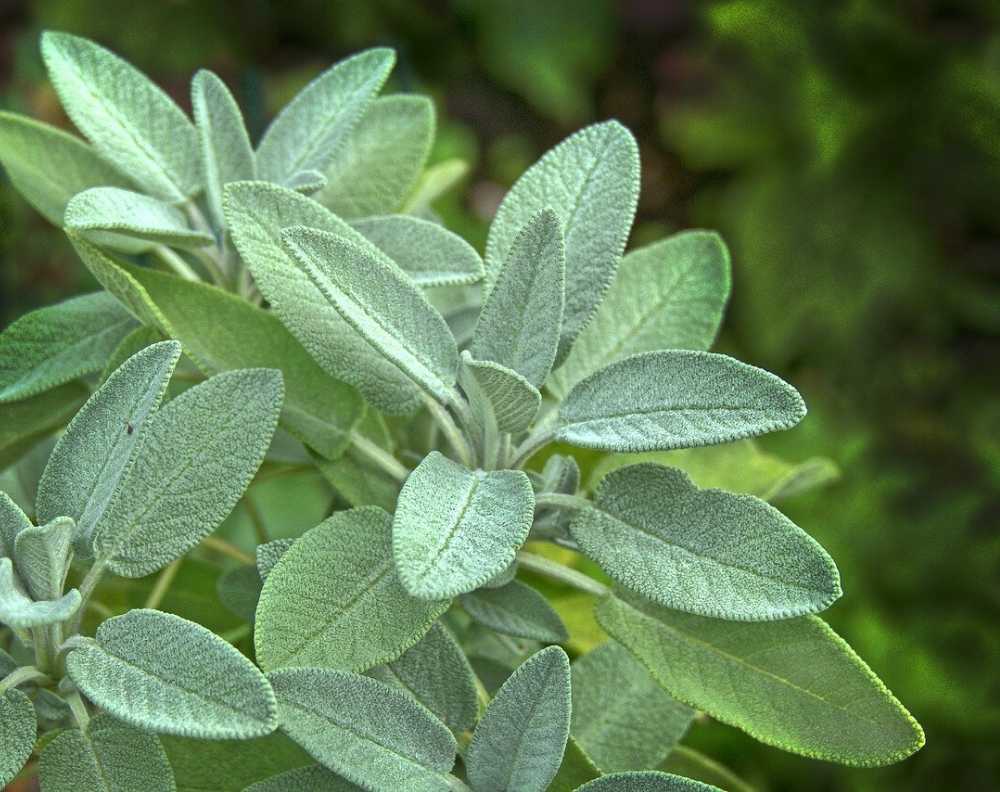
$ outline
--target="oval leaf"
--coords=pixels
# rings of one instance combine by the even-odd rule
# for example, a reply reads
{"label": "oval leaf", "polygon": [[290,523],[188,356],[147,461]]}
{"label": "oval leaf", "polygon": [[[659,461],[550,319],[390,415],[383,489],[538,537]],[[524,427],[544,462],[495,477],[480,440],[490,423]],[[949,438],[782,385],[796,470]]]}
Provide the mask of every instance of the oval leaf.
{"label": "oval leaf", "polygon": [[498,632],[516,637],[552,643],[568,640],[568,633],[560,618],[544,596],[529,586],[515,579],[499,588],[483,589],[461,596],[462,607],[478,622]]}
{"label": "oval leaf", "polygon": [[9,688],[0,695],[0,785],[5,786],[15,778],[30,758],[36,740],[37,728],[35,712],[30,699],[23,692],[16,688]]}
{"label": "oval leaf", "polygon": [[81,597],[78,589],[73,589],[58,599],[34,601],[27,595],[14,572],[12,559],[8,558],[0,558],[0,622],[16,630],[24,629],[58,623],[69,619],[78,609],[81,603]]}
{"label": "oval leaf", "polygon": [[[489,408],[500,432],[517,433],[526,430],[535,418],[541,405],[541,394],[528,380],[518,373],[495,362],[476,360],[465,350],[462,354],[463,375],[471,375],[483,398],[487,399]],[[468,391],[475,388],[466,384],[468,380],[462,379],[467,396],[474,402],[473,396]],[[474,408],[484,406],[473,404]]]}
{"label": "oval leaf", "polygon": [[210,234],[191,228],[183,212],[171,205],[139,193],[112,187],[95,187],[77,195],[68,203],[64,220],[65,227],[78,232],[114,232],[175,247],[197,248],[212,244],[214,240]]}

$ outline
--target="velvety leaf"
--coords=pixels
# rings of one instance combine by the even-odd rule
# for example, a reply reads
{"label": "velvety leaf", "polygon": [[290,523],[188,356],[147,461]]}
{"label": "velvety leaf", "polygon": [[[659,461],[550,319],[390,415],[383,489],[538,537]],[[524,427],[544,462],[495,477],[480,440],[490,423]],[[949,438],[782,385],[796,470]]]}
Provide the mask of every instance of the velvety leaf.
{"label": "velvety leaf", "polygon": [[246,739],[271,733],[277,726],[275,697],[265,677],[237,649],[202,626],[173,615],[140,608],[105,621],[97,630],[96,640],[73,649],[66,658],[67,674],[88,699],[118,719],[147,731],[208,739]]}
{"label": "velvety leaf", "polygon": [[59,517],[44,525],[27,527],[16,536],[14,555],[19,576],[24,583],[30,595],[36,600],[55,600],[62,596],[65,581],[71,557],[75,523],[70,517]]}
{"label": "velvety leaf", "polygon": [[571,734],[567,742],[565,752],[559,770],[546,792],[574,792],[580,786],[590,780],[600,777],[601,772],[583,750]]}
{"label": "velvety leaf", "polygon": [[285,183],[288,188],[306,196],[311,196],[326,186],[328,182],[326,176],[317,170],[306,170],[298,172],[289,178]]}
{"label": "velvety leaf", "polygon": [[12,184],[25,199],[50,222],[58,226],[62,225],[66,205],[73,196],[92,187],[107,186],[129,188],[132,184],[109,165],[84,141],[57,128],[17,114],[0,111],[0,160]]}
{"label": "velvety leaf", "polygon": [[109,357],[100,378],[102,384],[129,358],[151,345],[166,340],[163,335],[157,328],[140,325],[123,339]]}
{"label": "velvety leaf", "polygon": [[474,673],[462,649],[446,628],[438,621],[424,638],[391,663],[371,669],[369,675],[385,683],[397,686],[424,706],[455,733],[461,733],[473,727],[478,713],[477,693]]}
{"label": "velvety leaf", "polygon": [[515,580],[499,588],[479,590],[462,596],[461,603],[464,609],[478,622],[498,632],[516,637],[552,643],[564,642],[568,637],[567,630],[544,596],[525,584]]}
{"label": "velvety leaf", "polygon": [[782,621],[758,623],[728,622],[680,613],[633,598],[610,597],[601,602],[596,613],[603,628],[638,657],[654,677],[674,697],[744,731],[763,742],[804,756],[858,766],[876,766],[899,761],[920,748],[925,738],[918,724],[849,646],[821,620],[811,616]]}
{"label": "velvety leaf", "polygon": [[262,581],[256,566],[242,565],[228,570],[218,578],[217,587],[219,601],[231,612],[244,621],[252,623],[259,597]]}
{"label": "velvety leaf", "polygon": [[0,405],[0,470],[5,469],[29,451],[44,438],[63,426],[79,408],[90,394],[89,388],[78,382],[70,382],[27,399]]}
{"label": "velvety leaf", "polygon": [[32,522],[17,503],[4,492],[0,492],[0,557],[9,557],[13,558],[16,538],[23,531],[32,527]]}
{"label": "velvety leaf", "polygon": [[362,788],[333,773],[320,765],[311,765],[287,771],[279,775],[258,782],[246,788],[244,792],[362,792]]}
{"label": "velvety leaf", "polygon": [[0,336],[0,402],[16,401],[100,370],[123,338],[136,327],[136,323],[111,295],[101,292],[72,298],[60,303],[33,311],[9,325]]}
{"label": "velvety leaf", "polygon": [[[443,403],[449,402],[457,374],[458,355],[454,340],[444,320],[426,300],[415,285],[394,265],[373,255],[367,250],[330,233],[298,226],[281,233],[287,251],[307,273],[336,311],[362,335],[370,347],[369,356],[389,361],[414,383]],[[364,393],[372,389],[370,383],[378,368],[366,367],[344,378]]]}
{"label": "velvety leaf", "polygon": [[826,609],[842,593],[836,565],[819,544],[775,508],[754,497],[717,490],[699,490],[682,471],[648,463],[622,468],[603,478],[592,507],[577,512],[569,527],[580,548],[617,582],[649,600],[679,610],[717,618],[747,621],[785,619]]}
{"label": "velvety leaf", "polygon": [[376,680],[349,672],[315,668],[295,668],[271,672],[269,678],[277,696],[280,727],[321,764],[347,779],[369,789],[382,790],[397,789],[418,792],[446,792],[449,788],[445,775],[452,769],[456,750],[455,739],[445,725],[405,694]]}
{"label": "velvety leaf", "polygon": [[462,354],[462,364],[464,371],[473,377],[478,388],[488,403],[488,407],[500,432],[517,433],[523,431],[529,427],[536,416],[541,404],[541,395],[537,389],[520,374],[496,362],[476,360],[465,350]]}
{"label": "velvety leaf", "polygon": [[614,773],[589,782],[580,787],[577,792],[723,792],[716,787],[679,776],[655,771],[635,771]]}
{"label": "velvety leaf", "polygon": [[419,391],[410,379],[391,361],[372,355],[370,345],[338,312],[314,283],[285,250],[280,240],[281,230],[294,225],[303,225],[331,232],[377,251],[362,235],[316,202],[285,188],[259,182],[244,182],[228,185],[225,190],[225,208],[228,224],[236,246],[253,275],[255,282],[283,323],[324,370],[332,376],[355,384],[367,401],[386,413],[412,413],[419,404]]}
{"label": "velvety leaf", "polygon": [[512,242],[498,272],[494,273],[494,282],[484,305],[472,339],[471,352],[476,359],[496,362],[519,373],[535,387],[540,388],[552,367],[560,341],[566,288],[566,248],[560,227],[560,219],[552,209],[546,208],[529,217]]}
{"label": "velvety leaf", "polygon": [[556,438],[573,445],[601,450],[634,452],[719,444],[792,427],[805,416],[806,409],[797,391],[775,375],[723,355],[679,350],[638,354],[616,362],[577,383],[560,407]]}
{"label": "velvety leaf", "polygon": [[288,549],[266,578],[256,617],[255,642],[258,662],[265,671],[287,666],[318,666],[360,671],[392,661],[419,641],[448,606],[450,601],[430,602],[409,596],[399,581],[392,555],[391,516],[378,507],[367,507],[337,513],[307,532]]}
{"label": "velvety leaf", "polygon": [[14,572],[13,564],[11,558],[0,558],[0,622],[14,629],[23,629],[52,624],[67,620],[76,612],[82,602],[78,589],[73,589],[56,600],[33,601],[26,593]]}
{"label": "velvety leaf", "polygon": [[239,500],[262,461],[276,426],[282,400],[281,373],[271,369],[247,369],[222,373],[182,393],[150,417],[133,450],[134,463],[129,467],[94,534],[94,553],[117,574],[127,577],[143,577],[173,561],[218,527]]}
{"label": "velvety leaf", "polygon": [[74,123],[90,140],[99,153],[120,172],[140,184],[154,196],[167,201],[181,201],[196,191],[200,182],[196,131],[187,117],[167,95],[130,64],[91,41],[64,33],[44,32],[41,44],[42,54],[52,83],[67,113]]}
{"label": "velvety leaf", "polygon": [[257,161],[260,178],[279,184],[303,170],[325,171],[339,148],[343,147],[350,132],[382,86],[395,62],[395,52],[386,48],[374,48],[355,55],[336,64],[312,81],[284,108],[267,129],[257,149]]}
{"label": "velvety leaf", "polygon": [[477,252],[465,240],[436,223],[405,215],[387,215],[356,220],[351,225],[392,260],[419,286],[424,288],[477,283],[483,276],[483,264]]}
{"label": "velvety leaf", "polygon": [[434,105],[427,97],[415,95],[393,95],[374,100],[326,168],[327,185],[315,198],[341,217],[350,218],[388,214],[398,211],[419,177],[430,151],[435,128]]}
{"label": "velvety leaf", "polygon": [[572,666],[572,712],[571,731],[586,753],[605,772],[634,769],[655,769],[684,735],[694,716],[694,710],[670,697],[652,678],[646,670],[621,644],[609,641],[577,659]]}
{"label": "velvety leaf", "polygon": [[614,120],[584,128],[553,148],[519,178],[501,204],[489,232],[485,260],[488,280],[495,280],[520,231],[533,215],[545,208],[551,208],[558,217],[565,242],[566,262],[566,288],[564,320],[558,360],[563,359],[573,341],[592,316],[613,279],[628,237],[639,195],[639,161],[638,148],[630,132]]}
{"label": "velvety leaf", "polygon": [[23,692],[16,688],[9,688],[0,695],[0,785],[6,785],[15,778],[30,758],[35,743],[37,729],[35,713],[31,701]]}
{"label": "velvety leaf", "polygon": [[728,250],[718,234],[702,231],[683,232],[630,252],[623,259],[617,275],[593,319],[581,333],[562,367],[553,375],[548,384],[549,391],[561,399],[580,380],[615,361],[636,353],[668,349],[708,350],[715,340],[730,290],[730,267]]}
{"label": "velvety leaf", "polygon": [[514,560],[517,550],[526,540],[533,520],[534,498],[530,482],[523,471],[508,470],[472,471],[433,450],[409,476],[402,488],[393,522],[393,549],[397,570],[404,587],[413,596],[430,600],[445,599],[474,590],[507,568]]}
{"label": "velvety leaf", "polygon": [[113,232],[175,247],[194,248],[204,247],[214,241],[210,234],[191,228],[183,212],[169,204],[136,192],[113,187],[94,187],[73,197],[67,205],[64,221],[66,228],[86,234],[90,232]]}
{"label": "velvety leaf", "polygon": [[238,105],[224,82],[213,72],[202,69],[196,74],[192,82],[192,105],[198,133],[206,197],[211,217],[217,228],[225,228],[222,202],[223,188],[227,183],[255,178],[256,168],[255,155]]}
{"label": "velvety leaf", "polygon": [[512,789],[521,792],[544,792],[559,770],[569,735],[571,699],[569,659],[560,647],[549,647],[538,652],[522,664],[501,687],[478,724],[465,756],[467,775],[476,792],[505,792]]}
{"label": "velvety leaf", "polygon": [[374,465],[346,454],[333,461],[316,457],[314,461],[320,472],[341,499],[351,506],[378,506],[390,512],[394,511],[399,490],[399,482]]}
{"label": "velvety leaf", "polygon": [[266,579],[278,561],[291,546],[295,541],[292,539],[278,539],[257,546],[255,553],[256,565],[259,576],[262,581]]}
{"label": "velvety leaf", "polygon": [[243,740],[211,741],[165,736],[161,740],[174,770],[178,792],[243,792],[248,785],[290,769],[311,764],[311,757],[285,735],[277,731],[265,737]]}

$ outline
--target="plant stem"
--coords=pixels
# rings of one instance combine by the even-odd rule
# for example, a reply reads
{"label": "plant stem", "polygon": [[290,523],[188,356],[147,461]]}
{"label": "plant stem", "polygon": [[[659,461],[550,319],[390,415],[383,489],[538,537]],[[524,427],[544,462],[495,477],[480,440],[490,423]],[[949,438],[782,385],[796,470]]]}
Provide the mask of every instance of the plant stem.
{"label": "plant stem", "polygon": [[243,501],[249,518],[254,528],[258,544],[262,544],[267,543],[270,539],[260,512],[248,491],[244,494]]}
{"label": "plant stem", "polygon": [[178,572],[183,559],[177,559],[161,571],[152,590],[147,598],[144,607],[150,609],[154,609],[158,608]]}
{"label": "plant stem", "polygon": [[73,690],[65,699],[71,710],[71,711],[81,730],[86,731],[90,718],[86,705],[80,696],[79,692]]}
{"label": "plant stem", "polygon": [[23,666],[16,669],[0,681],[0,696],[7,690],[29,681],[38,681],[44,684],[52,683],[51,678],[46,674],[34,666]]}
{"label": "plant stem", "polygon": [[559,493],[541,493],[536,496],[536,509],[547,508],[552,508],[576,511],[586,509],[591,507],[590,501],[583,496]]}
{"label": "plant stem", "polygon": [[69,637],[79,632],[83,616],[89,599],[99,582],[106,568],[106,561],[98,559],[89,569],[78,589],[81,596],[81,603],[77,611],[68,623],[68,628],[65,632]]}
{"label": "plant stem", "polygon": [[610,593],[610,589],[605,585],[585,574],[547,558],[525,551],[518,551],[517,560],[520,566],[528,570],[570,586],[582,592],[602,597]]}
{"label": "plant stem", "polygon": [[446,409],[432,397],[425,395],[424,401],[432,417],[445,435],[461,461],[470,468],[475,464],[472,450],[465,436]]}
{"label": "plant stem", "polygon": [[224,539],[210,535],[205,537],[201,542],[201,546],[215,551],[221,554],[245,564],[252,565],[256,564],[256,559],[252,556],[240,548]]}
{"label": "plant stem", "polygon": [[352,452],[363,461],[376,467],[398,482],[403,482],[409,476],[410,470],[389,453],[367,438],[357,432],[351,433]]}
{"label": "plant stem", "polygon": [[515,455],[510,467],[515,469],[523,467],[533,454],[543,446],[553,439],[554,434],[553,430],[546,428],[540,428],[526,438],[516,450]]}
{"label": "plant stem", "polygon": [[164,245],[160,244],[153,247],[153,252],[171,269],[181,277],[187,280],[198,281],[202,280],[184,259],[171,249]]}

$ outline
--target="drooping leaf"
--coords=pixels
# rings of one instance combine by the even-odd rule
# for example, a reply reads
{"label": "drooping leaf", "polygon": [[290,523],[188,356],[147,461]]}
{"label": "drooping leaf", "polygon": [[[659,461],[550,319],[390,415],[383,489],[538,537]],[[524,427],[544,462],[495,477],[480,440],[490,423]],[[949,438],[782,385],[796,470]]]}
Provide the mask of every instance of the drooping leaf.
{"label": "drooping leaf", "polygon": [[549,604],[545,597],[526,584],[514,580],[500,588],[479,590],[462,596],[461,603],[464,609],[478,622],[498,632],[516,637],[552,643],[564,642],[568,637],[566,629],[558,615]]}
{"label": "drooping leaf", "polygon": [[446,792],[449,788],[446,776],[455,761],[456,741],[445,725],[405,694],[376,680],[349,672],[317,668],[293,668],[270,672],[269,677],[277,698],[280,727],[319,762],[343,777],[368,789],[402,789],[418,792]]}
{"label": "drooping leaf", "polygon": [[150,417],[139,437],[133,453],[134,462],[125,473],[94,534],[94,553],[119,576],[144,577],[178,558],[219,525],[239,500],[263,459],[275,429],[282,402],[281,374],[273,369],[246,369],[222,373],[182,393]]}
{"label": "drooping leaf", "polygon": [[573,445],[601,450],[634,452],[702,446],[728,442],[792,427],[805,416],[805,406],[796,390],[773,374],[722,355],[679,350],[636,354],[614,363],[577,383],[560,407],[556,438]]}
{"label": "drooping leaf", "polygon": [[89,388],[79,382],[70,382],[24,400],[8,403],[0,403],[0,470],[5,469],[29,451],[44,438],[63,426],[79,408],[90,394]]}
{"label": "drooping leaf", "polygon": [[676,775],[654,771],[634,771],[613,773],[591,781],[581,786],[577,792],[723,792],[716,787]]}
{"label": "drooping leaf", "polygon": [[259,576],[262,581],[266,579],[278,561],[291,546],[295,541],[292,539],[278,539],[257,546],[255,553],[256,565]]}
{"label": "drooping leaf", "polygon": [[478,713],[477,694],[474,673],[462,649],[446,628],[438,621],[424,638],[391,663],[373,668],[368,674],[384,683],[397,686],[429,710],[456,734],[472,728]]}
{"label": "drooping leaf", "polygon": [[93,232],[112,232],[177,247],[192,248],[203,247],[213,242],[212,236],[206,232],[191,228],[183,212],[167,203],[133,191],[112,187],[94,187],[73,197],[67,205],[64,222],[66,228],[85,234]]}
{"label": "drooping leaf", "polygon": [[[386,260],[374,256],[367,250],[331,233],[298,226],[281,233],[287,251],[306,272],[340,316],[361,334],[369,346],[369,357],[387,361],[418,386],[443,403],[451,401],[451,390],[457,378],[458,353],[454,340],[444,320],[426,300],[415,285],[396,267]],[[371,384],[379,369],[366,364],[363,369],[344,376],[345,380],[367,393],[382,384]],[[393,398],[394,392],[388,392],[385,399]]]}
{"label": "drooping leaf", "polygon": [[476,792],[505,792],[512,789],[521,792],[544,792],[559,770],[570,730],[571,689],[569,659],[560,647],[547,647],[529,658],[502,685],[477,726],[465,756],[467,775]]}
{"label": "drooping leaf", "polygon": [[91,397],[72,421],[52,452],[39,484],[37,502],[39,522],[48,522],[60,516],[69,516],[75,520],[77,528],[76,550],[84,558],[91,556],[91,541],[95,528],[105,515],[112,498],[131,463],[146,422],[159,405],[181,352],[179,343],[171,341],[151,345],[128,359]]}
{"label": "drooping leaf", "polygon": [[590,319],[612,281],[629,234],[639,195],[639,169],[638,148],[630,132],[617,122],[609,121],[584,128],[553,148],[520,177],[502,202],[490,229],[486,250],[487,277],[491,284],[495,280],[519,233],[531,217],[544,208],[551,208],[558,217],[565,242],[566,260],[566,286],[565,309],[558,360],[563,360],[573,341]]}
{"label": "drooping leaf", "polygon": [[162,735],[161,740],[174,771],[178,792],[243,792],[248,785],[291,769],[312,764],[311,757],[279,730],[266,736],[247,740],[210,741]]}
{"label": "drooping leaf", "polygon": [[262,581],[256,566],[248,565],[242,565],[228,570],[217,579],[217,588],[219,600],[229,611],[244,621],[252,623],[261,590]]}
{"label": "drooping leaf", "polygon": [[622,468],[603,478],[592,507],[579,511],[570,524],[570,532],[581,548],[617,582],[649,600],[679,610],[717,618],[747,621],[785,619],[826,609],[842,593],[835,563],[818,543],[775,508],[753,496],[729,493],[721,490],[699,490],[682,471],[648,463]]}
{"label": "drooping leaf", "polygon": [[17,503],[5,492],[0,492],[0,557],[9,557],[13,558],[15,550],[16,537],[25,530],[32,527],[32,522]]}
{"label": "drooping leaf", "polygon": [[124,337],[136,327],[136,323],[111,295],[101,292],[79,296],[29,313],[8,326],[0,336],[0,402],[17,401],[91,373],[99,371]]}
{"label": "drooping leaf", "polygon": [[0,558],[0,622],[14,629],[27,629],[32,627],[48,625],[67,620],[77,611],[81,603],[81,597],[78,589],[73,589],[57,599],[34,601],[25,592],[21,583],[15,574],[12,560],[8,558]]}
{"label": "drooping leaf", "polygon": [[195,193],[199,184],[199,167],[196,130],[187,117],[167,95],[134,67],[99,45],[77,36],[49,31],[42,35],[41,50],[50,78],[69,117],[90,140],[99,153],[121,173],[140,184],[154,196],[167,201],[180,201]]}
{"label": "drooping leaf", "polygon": [[849,646],[822,621],[812,616],[774,622],[752,623],[721,621],[677,612],[634,598],[609,597],[600,603],[596,613],[603,628],[638,657],[654,677],[674,697],[744,731],[761,741],[794,753],[855,766],[876,766],[900,761],[923,745],[923,733],[918,724]]}
{"label": "drooping leaf", "polygon": [[504,570],[513,562],[517,550],[527,538],[534,514],[534,498],[530,482],[524,472],[512,470],[472,471],[433,450],[409,476],[402,488],[393,522],[393,549],[397,570],[404,587],[413,596],[430,600],[445,599],[474,590]]}
{"label": "drooping leaf", "polygon": [[375,99],[324,170],[329,183],[314,197],[341,217],[350,218],[389,214],[398,211],[417,180],[429,154],[435,128],[434,105],[427,97],[414,95],[394,95]]}
{"label": "drooping leaf", "polygon": [[546,792],[574,792],[583,784],[593,779],[600,777],[601,772],[571,734],[567,742],[563,759],[558,772]]}
{"label": "drooping leaf", "polygon": [[206,739],[244,739],[266,735],[277,727],[275,696],[269,684],[255,666],[234,647],[204,627],[174,615],[141,608],[103,622],[96,632],[96,640],[74,648],[65,659],[68,675],[87,698],[119,720],[147,731]]}
{"label": "drooping leaf", "polygon": [[485,399],[500,432],[517,433],[527,429],[536,416],[541,405],[541,395],[537,389],[520,374],[498,363],[475,360],[467,350],[461,355],[463,372],[474,378],[476,386]]}
{"label": "drooping leaf", "polygon": [[238,105],[223,81],[215,73],[202,69],[196,74],[192,82],[192,106],[198,134],[206,197],[212,220],[219,229],[225,226],[222,203],[223,188],[227,183],[255,178],[256,164],[254,152]]}
{"label": "drooping leaf", "polygon": [[16,536],[14,555],[19,576],[24,583],[30,595],[37,600],[55,600],[62,596],[66,576],[71,558],[75,524],[71,517],[59,517],[44,525],[27,527]]}
{"label": "drooping leaf", "polygon": [[30,758],[36,739],[37,728],[35,712],[30,699],[18,688],[9,688],[0,695],[0,785],[6,785],[15,778]]}
{"label": "drooping leaf", "polygon": [[[368,402],[385,412],[405,414],[414,411],[419,403],[419,389],[393,362],[372,355],[370,345],[342,316],[285,250],[280,240],[281,230],[297,224],[329,231],[361,245],[369,245],[362,235],[316,202],[285,188],[260,182],[239,182],[226,186],[224,203],[227,221],[236,246],[253,275],[255,282],[283,323],[324,370],[334,377],[348,381],[349,376]],[[369,376],[359,377],[357,372],[367,372]]]}
{"label": "drooping leaf", "polygon": [[307,792],[363,792],[362,788],[328,770],[320,765],[311,765],[293,769],[251,785],[245,788],[244,792]]}
{"label": "drooping leaf", "polygon": [[62,732],[44,747],[39,764],[39,776],[45,792],[77,792],[84,789],[90,792],[175,792],[176,788],[173,772],[159,739],[154,734],[129,727],[103,714],[91,721],[85,733],[78,729],[69,729]]}
{"label": "drooping leaf", "polygon": [[717,233],[689,230],[630,252],[624,257],[616,277],[594,317],[576,340],[566,361],[549,381],[548,388],[557,397],[564,397],[577,382],[613,362],[632,354],[667,349],[708,350],[715,339],[730,290],[729,253]]}
{"label": "drooping leaf", "polygon": [[395,62],[394,51],[384,48],[374,48],[355,55],[336,64],[312,81],[284,108],[267,129],[257,149],[258,172],[263,180],[281,183],[303,170],[315,170],[323,173],[385,81]]}
{"label": "drooping leaf", "polygon": [[482,279],[484,270],[479,254],[465,240],[436,223],[405,215],[385,215],[356,220],[351,225],[399,266],[418,285],[424,288],[475,283]]}
{"label": "drooping leaf", "polygon": [[58,226],[62,225],[66,205],[73,196],[92,187],[107,186],[127,188],[133,185],[97,155],[95,151],[82,140],[57,128],[17,114],[0,111],[0,160],[12,184],[25,199],[50,222]]}
{"label": "drooping leaf", "polygon": [[256,615],[255,643],[259,665],[266,670],[290,666],[316,666],[361,671],[392,661],[419,641],[448,606],[450,601],[430,602],[409,596],[399,580],[392,555],[391,516],[378,507],[366,507],[337,513],[307,532],[290,547],[267,576]]}
{"label": "drooping leaf", "polygon": [[527,219],[507,251],[482,310],[471,344],[471,352],[476,359],[498,363],[519,373],[536,388],[540,388],[552,367],[560,341],[566,293],[566,248],[560,227],[560,219],[552,209],[544,208]]}
{"label": "drooping leaf", "polygon": [[670,697],[652,678],[643,666],[620,643],[608,641],[575,661],[572,666],[572,711],[571,732],[588,755],[605,772],[634,769],[655,769],[684,735],[694,716],[694,710]]}

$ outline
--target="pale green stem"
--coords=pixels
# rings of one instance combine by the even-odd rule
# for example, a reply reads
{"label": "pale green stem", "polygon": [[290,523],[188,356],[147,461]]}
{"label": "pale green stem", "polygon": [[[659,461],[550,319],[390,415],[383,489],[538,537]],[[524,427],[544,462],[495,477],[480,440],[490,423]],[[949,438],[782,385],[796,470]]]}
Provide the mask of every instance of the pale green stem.
{"label": "pale green stem", "polygon": [[512,461],[510,467],[515,469],[520,468],[527,462],[534,453],[553,439],[554,435],[554,431],[550,429],[538,429],[526,438],[516,450]]}
{"label": "pale green stem", "polygon": [[106,560],[97,559],[85,576],[78,589],[81,596],[81,604],[76,613],[68,623],[67,635],[72,636],[79,632],[84,612],[90,597],[100,581],[106,568]]}
{"label": "pale green stem", "polygon": [[553,508],[576,511],[586,509],[591,507],[591,502],[583,496],[559,493],[541,493],[536,496],[535,503],[536,510],[543,508]]}
{"label": "pale green stem", "polygon": [[397,481],[402,482],[409,476],[410,470],[389,453],[367,438],[357,432],[351,432],[352,453],[362,460],[378,468]]}
{"label": "pale green stem", "polygon": [[23,666],[16,669],[0,681],[0,696],[7,690],[15,687],[26,682],[37,681],[43,684],[48,684],[52,682],[51,678],[46,674],[34,666]]}
{"label": "pale green stem", "polygon": [[160,244],[153,247],[153,252],[171,269],[177,274],[184,279],[194,281],[200,281],[201,279],[197,274],[183,258],[167,246]]}
{"label": "pale green stem", "polygon": [[81,730],[86,731],[90,718],[89,712],[78,691],[73,691],[65,699],[71,710],[71,711]]}
{"label": "pale green stem", "polygon": [[229,643],[235,643],[248,635],[250,631],[250,624],[242,624],[228,631],[218,634],[222,639]]}
{"label": "pale green stem", "polygon": [[520,567],[551,579],[568,585],[582,592],[602,597],[610,593],[610,589],[605,585],[585,574],[550,559],[524,551],[518,551],[517,560]]}
{"label": "pale green stem", "polygon": [[462,463],[469,467],[473,467],[475,463],[473,453],[467,439],[446,409],[433,398],[425,395],[424,401],[432,417],[439,426]]}
{"label": "pale green stem", "polygon": [[223,539],[210,535],[201,540],[201,546],[215,551],[221,554],[245,564],[253,565],[257,562],[254,557],[235,545]]}
{"label": "pale green stem", "polygon": [[158,608],[179,570],[183,559],[176,559],[161,571],[152,590],[147,598],[144,607],[148,609],[154,609]]}

